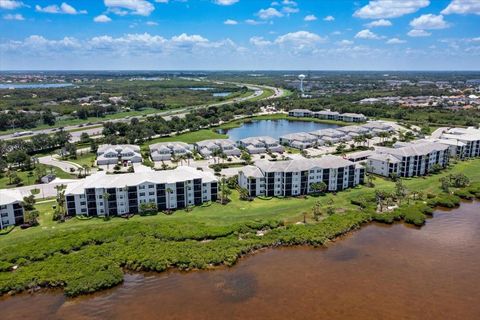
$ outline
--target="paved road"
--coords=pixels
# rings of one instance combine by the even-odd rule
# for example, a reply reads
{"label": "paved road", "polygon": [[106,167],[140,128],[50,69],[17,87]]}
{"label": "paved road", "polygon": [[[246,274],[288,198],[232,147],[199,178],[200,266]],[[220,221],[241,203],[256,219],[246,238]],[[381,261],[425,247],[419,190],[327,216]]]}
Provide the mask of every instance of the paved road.
{"label": "paved road", "polygon": [[71,168],[75,169],[75,170],[82,167],[81,166],[75,163],[67,161],[63,161],[58,159],[53,156],[46,156],[42,157],[38,158],[39,163],[47,165],[54,166],[59,168],[63,171],[68,173],[72,173]]}

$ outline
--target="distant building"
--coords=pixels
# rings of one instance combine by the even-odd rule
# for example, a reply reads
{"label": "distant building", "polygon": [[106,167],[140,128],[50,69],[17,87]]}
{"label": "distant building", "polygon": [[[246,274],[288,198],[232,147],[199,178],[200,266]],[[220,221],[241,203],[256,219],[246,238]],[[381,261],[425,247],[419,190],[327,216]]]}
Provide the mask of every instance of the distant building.
{"label": "distant building", "polygon": [[138,163],[142,162],[142,157],[140,153],[140,147],[133,145],[105,145],[107,144],[98,146],[97,155],[97,165],[103,165],[116,164],[119,162],[125,163],[124,162]]}
{"label": "distant building", "polygon": [[191,154],[193,150],[193,146],[182,142],[167,142],[163,143],[159,143],[155,144],[149,146],[150,152],[150,156],[153,161],[157,161],[170,160],[174,157],[178,157],[187,155]]}
{"label": "distant building", "polygon": [[317,159],[302,159],[286,161],[258,161],[255,166],[247,166],[239,173],[238,182],[241,188],[246,188],[249,192],[250,196],[296,196],[314,192],[313,184],[323,182],[327,185],[327,191],[338,191],[353,187],[364,182],[365,168],[361,166],[337,156],[328,155]]}
{"label": "distant building", "polygon": [[312,115],[312,111],[305,109],[294,109],[289,111],[289,116],[298,117],[309,117]]}
{"label": "distant building", "polygon": [[342,114],[338,112],[328,110],[317,111],[313,111],[306,109],[294,109],[289,111],[289,116],[298,117],[312,117],[320,119],[349,122],[364,122],[368,119],[362,114],[350,113],[346,113]]}
{"label": "distant building", "polygon": [[108,213],[112,216],[127,214],[135,214],[141,212],[142,204],[154,204],[158,210],[166,210],[184,208],[191,205],[198,205],[208,201],[216,201],[218,192],[217,178],[212,173],[200,171],[194,168],[182,166],[172,170],[110,175],[103,173],[97,173],[79,181],[68,185],[65,191],[67,213],[71,216],[75,215],[104,216]]}
{"label": "distant building", "polygon": [[0,189],[0,229],[13,225],[19,225],[24,223],[24,210],[20,203],[23,201],[23,196],[18,190],[12,189]]}

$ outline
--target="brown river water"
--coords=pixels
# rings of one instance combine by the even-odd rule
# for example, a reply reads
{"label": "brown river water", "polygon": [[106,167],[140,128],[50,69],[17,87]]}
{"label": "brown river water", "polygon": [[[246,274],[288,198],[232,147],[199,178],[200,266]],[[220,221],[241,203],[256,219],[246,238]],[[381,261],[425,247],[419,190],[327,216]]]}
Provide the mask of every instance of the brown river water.
{"label": "brown river water", "polygon": [[336,241],[327,248],[300,247],[263,250],[259,253],[242,258],[236,266],[209,271],[187,272],[171,272],[160,274],[128,274],[121,286],[92,295],[67,300],[61,292],[44,290],[34,294],[24,294],[0,299],[0,319],[239,319],[469,319],[480,319],[480,203],[463,203],[460,208],[450,211],[438,210],[422,229],[397,224],[390,226],[371,224]]}

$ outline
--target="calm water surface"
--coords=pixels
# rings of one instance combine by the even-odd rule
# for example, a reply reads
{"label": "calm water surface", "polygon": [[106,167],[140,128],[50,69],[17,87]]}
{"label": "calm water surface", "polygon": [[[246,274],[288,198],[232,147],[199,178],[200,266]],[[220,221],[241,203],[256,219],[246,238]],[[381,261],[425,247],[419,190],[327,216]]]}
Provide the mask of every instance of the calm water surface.
{"label": "calm water surface", "polygon": [[25,89],[46,88],[58,88],[69,87],[73,85],[74,84],[68,83],[60,83],[50,84],[38,83],[22,84],[18,84],[0,83],[0,89],[11,89],[9,88],[17,89]]}
{"label": "calm water surface", "polygon": [[246,122],[240,127],[227,130],[221,130],[221,133],[226,134],[234,141],[250,137],[261,136],[270,136],[277,139],[281,136],[287,134],[301,132],[309,132],[322,129],[331,128],[337,128],[340,126],[333,124],[328,124],[303,121],[277,120],[262,120],[258,121]]}
{"label": "calm water surface", "polygon": [[398,224],[391,226],[372,224],[339,240],[328,247],[318,249],[303,247],[265,250],[242,259],[235,267],[188,273],[172,272],[161,274],[127,275],[125,283],[119,287],[93,295],[70,300],[64,298],[61,292],[46,291],[32,295],[26,294],[0,300],[1,319],[242,319],[480,319],[480,203],[465,203],[458,209],[451,211],[438,211],[422,230]]}

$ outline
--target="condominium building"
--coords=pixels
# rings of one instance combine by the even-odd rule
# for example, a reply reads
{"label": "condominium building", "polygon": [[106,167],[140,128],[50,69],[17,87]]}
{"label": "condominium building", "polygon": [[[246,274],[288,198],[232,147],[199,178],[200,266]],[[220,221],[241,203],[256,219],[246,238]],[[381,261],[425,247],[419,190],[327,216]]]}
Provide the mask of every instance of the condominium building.
{"label": "condominium building", "polygon": [[20,203],[23,201],[23,196],[18,190],[12,189],[0,189],[0,229],[13,225],[19,225],[24,223],[24,210]]}
{"label": "condominium building", "polygon": [[338,191],[353,187],[364,182],[365,168],[361,166],[337,156],[328,155],[317,159],[302,159],[286,161],[258,161],[255,166],[247,166],[239,173],[238,182],[241,188],[246,188],[249,192],[250,196],[294,196],[313,193],[315,189],[313,185],[317,183],[324,182],[327,186],[327,191]]}
{"label": "condominium building", "polygon": [[103,165],[116,164],[119,162],[125,163],[128,162],[134,163],[138,163],[142,162],[142,157],[140,151],[140,147],[135,145],[111,145],[105,144],[99,146],[97,150],[97,165]]}
{"label": "condominium building", "polygon": [[193,150],[193,146],[186,143],[180,142],[166,142],[164,143],[160,143],[154,144],[149,146],[150,152],[150,156],[153,161],[157,161],[170,160],[174,157],[178,157],[185,156],[191,154]]}
{"label": "condominium building", "polygon": [[407,177],[420,176],[428,174],[436,164],[442,168],[446,167],[449,162],[450,153],[448,145],[431,142],[424,142],[422,143],[412,143],[401,146],[397,148],[388,148],[380,147],[376,148],[376,154],[369,157],[367,161],[369,171],[380,175],[389,176],[395,174],[401,177]]}
{"label": "condominium building", "polygon": [[277,140],[271,137],[265,136],[259,137],[252,137],[240,140],[237,143],[239,146],[244,148],[251,154],[257,154],[269,152],[273,152],[282,153],[284,150],[283,146],[281,146]]}
{"label": "condominium building", "polygon": [[330,120],[349,122],[365,122],[368,118],[362,114],[352,113],[347,113],[341,114],[341,113],[329,110],[330,109],[319,111],[313,111],[306,109],[294,109],[289,111],[289,116],[298,117],[312,117],[321,119]]}
{"label": "condominium building", "polygon": [[338,120],[346,122],[365,122],[367,119],[367,117],[362,114],[352,113],[343,113],[345,114],[341,114],[338,116]]}
{"label": "condominium building", "polygon": [[449,129],[441,135],[441,139],[453,141],[455,143],[464,144],[463,149],[458,151],[464,154],[457,154],[458,157],[463,158],[471,158],[480,156],[480,129],[470,128],[453,128]]}
{"label": "condominium building", "polygon": [[217,152],[222,153],[228,156],[240,156],[241,152],[236,146],[235,142],[229,139],[213,139],[201,141],[196,143],[195,146],[197,150],[203,157],[208,158],[215,154]]}
{"label": "condominium building", "polygon": [[157,171],[111,175],[101,172],[88,177],[78,182],[69,184],[65,191],[67,213],[71,215],[103,216],[107,214],[111,216],[126,214],[135,214],[141,212],[143,204],[153,203],[159,211],[182,208],[193,205],[198,205],[208,201],[216,201],[218,190],[217,179],[212,173],[200,171],[192,167],[180,166],[173,170]]}
{"label": "condominium building", "polygon": [[298,117],[309,117],[312,115],[312,111],[311,111],[307,109],[294,109],[289,111],[289,116]]}
{"label": "condominium building", "polygon": [[318,137],[315,136],[311,134],[304,132],[300,132],[298,133],[293,133],[285,135],[280,137],[280,142],[282,145],[286,145],[295,148],[303,150],[304,149],[317,146],[317,145],[321,144],[321,141],[319,141]]}

